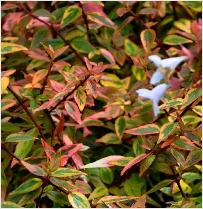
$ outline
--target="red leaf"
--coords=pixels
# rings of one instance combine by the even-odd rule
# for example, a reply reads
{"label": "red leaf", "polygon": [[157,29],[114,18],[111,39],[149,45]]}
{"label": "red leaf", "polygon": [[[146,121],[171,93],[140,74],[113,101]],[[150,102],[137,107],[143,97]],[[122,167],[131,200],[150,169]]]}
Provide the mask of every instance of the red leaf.
{"label": "red leaf", "polygon": [[26,162],[22,160],[21,159],[21,164],[29,171],[33,174],[35,175],[44,177],[48,175],[47,174],[42,168],[37,165],[33,165]]}
{"label": "red leaf", "polygon": [[51,80],[49,81],[52,88],[54,90],[59,93],[60,92],[64,90],[65,88],[66,87],[62,84],[54,80]]}
{"label": "red leaf", "polygon": [[109,63],[115,64],[115,60],[112,54],[110,54],[112,53],[107,50],[103,48],[99,50],[101,51],[101,53],[111,62]]}
{"label": "red leaf", "polygon": [[49,59],[45,52],[39,49],[34,49],[36,50],[28,50],[22,51],[30,57],[37,60],[45,61],[49,62]]}
{"label": "red leaf", "polygon": [[145,159],[146,158],[150,155],[152,154],[150,153],[146,153],[142,154],[138,156],[132,160],[125,166],[121,172],[121,176],[128,170],[138,163]]}
{"label": "red leaf", "polygon": [[79,110],[77,105],[73,102],[71,101],[69,101],[65,103],[65,108],[68,115],[74,120],[78,123],[80,124],[82,123],[81,118],[81,114]]}
{"label": "red leaf", "polygon": [[55,151],[52,146],[48,144],[45,140],[41,139],[41,142],[42,144],[47,157],[48,157],[50,161],[53,160],[55,153],[56,155]]}
{"label": "red leaf", "polygon": [[11,31],[14,25],[18,24],[21,19],[23,15],[23,12],[14,12],[12,13],[8,13],[6,17],[4,19],[3,30],[7,32]]}

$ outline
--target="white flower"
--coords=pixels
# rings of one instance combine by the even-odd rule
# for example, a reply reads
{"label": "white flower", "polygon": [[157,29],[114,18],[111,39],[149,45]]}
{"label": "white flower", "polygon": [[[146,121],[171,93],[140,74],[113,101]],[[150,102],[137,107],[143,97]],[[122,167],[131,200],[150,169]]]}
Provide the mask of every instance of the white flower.
{"label": "white flower", "polygon": [[161,98],[164,96],[165,92],[169,86],[170,85],[168,85],[164,83],[165,84],[161,84],[157,86],[151,90],[145,89],[140,89],[136,91],[138,95],[139,96],[143,97],[147,99],[150,99],[152,101],[153,105],[153,110],[155,117],[159,114],[160,111],[159,110],[158,104]]}
{"label": "white flower", "polygon": [[159,56],[155,55],[152,55],[148,57],[150,61],[151,61],[155,64],[157,68],[156,72],[152,75],[150,82],[150,84],[154,85],[158,83],[158,82],[164,78],[164,73],[160,70],[163,68],[164,68],[168,69],[172,71],[182,62],[188,59],[190,57],[184,56],[176,57],[164,59],[162,60]]}

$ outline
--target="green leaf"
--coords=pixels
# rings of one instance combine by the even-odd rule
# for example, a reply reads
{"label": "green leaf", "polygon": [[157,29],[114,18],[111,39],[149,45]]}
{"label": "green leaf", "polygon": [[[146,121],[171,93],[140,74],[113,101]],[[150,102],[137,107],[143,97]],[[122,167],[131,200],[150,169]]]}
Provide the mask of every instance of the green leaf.
{"label": "green leaf", "polygon": [[103,186],[100,186],[94,189],[94,190],[90,195],[88,199],[89,200],[100,198],[100,197],[108,195],[108,189],[107,188]]}
{"label": "green leaf", "polygon": [[197,163],[201,161],[202,159],[202,153],[201,149],[194,149],[196,150],[192,150],[187,157],[185,162],[184,165],[184,169],[188,168]]}
{"label": "green leaf", "polygon": [[159,127],[155,124],[146,124],[148,125],[144,125],[136,128],[130,129],[125,131],[125,133],[135,135],[142,135],[155,134],[159,133]]}
{"label": "green leaf", "polygon": [[141,137],[139,136],[137,136],[135,140],[133,142],[133,148],[132,146],[133,150],[133,151],[135,155],[135,157],[145,152],[144,151],[144,150],[141,146],[141,145],[143,142]]}
{"label": "green leaf", "polygon": [[34,143],[34,140],[31,140],[27,141],[19,142],[16,147],[15,151],[15,155],[20,158],[22,159],[26,157],[27,155],[31,150]]}
{"label": "green leaf", "polygon": [[50,179],[51,183],[52,183],[57,186],[61,188],[66,191],[74,191],[72,190],[76,189],[76,186],[70,182],[66,180],[60,179],[54,177],[50,177]]}
{"label": "green leaf", "polygon": [[81,16],[82,12],[81,8],[77,7],[79,6],[74,5],[73,6],[69,6],[65,11],[63,15],[62,21],[61,22],[61,26],[64,27],[68,25],[76,20]]}
{"label": "green leaf", "polygon": [[103,203],[108,204],[112,203],[116,202],[114,203],[120,202],[127,201],[135,199],[138,199],[138,197],[130,196],[106,196],[104,197],[103,197],[96,203],[99,204]]}
{"label": "green leaf", "polygon": [[18,44],[7,42],[2,42],[1,45],[1,53],[2,55],[5,54],[13,53],[19,51],[28,50],[27,48]]}
{"label": "green leaf", "polygon": [[85,108],[86,99],[87,97],[85,92],[83,88],[81,87],[80,87],[75,91],[74,96],[74,98],[81,112],[82,110],[83,112],[84,106]]}
{"label": "green leaf", "polygon": [[140,167],[140,176],[142,176],[144,174],[154,161],[156,157],[155,155],[152,155],[148,157],[141,162]]}
{"label": "green leaf", "polygon": [[117,134],[111,133],[107,133],[109,134],[105,134],[104,136],[97,140],[97,142],[108,144],[120,144],[121,143],[119,139],[116,135]]}
{"label": "green leaf", "polygon": [[185,161],[185,158],[183,154],[179,151],[175,149],[171,148],[170,149],[171,153],[178,163],[178,165],[179,163],[181,167],[182,167]]}
{"label": "green leaf", "polygon": [[197,115],[202,116],[202,106],[200,105],[193,107],[193,109],[192,109]]}
{"label": "green leaf", "polygon": [[182,173],[182,178],[188,183],[194,182],[196,180],[201,180],[201,174],[199,173],[191,172],[187,172],[183,174]]}
{"label": "green leaf", "polygon": [[41,29],[37,30],[33,37],[31,45],[31,49],[34,49],[39,48],[40,44],[40,42],[42,42],[46,40],[48,38],[49,34],[49,30],[46,28],[39,28]]}
{"label": "green leaf", "polygon": [[170,135],[174,133],[177,127],[178,123],[170,122],[165,124],[161,127],[160,131],[159,138],[157,142],[158,143],[159,143],[167,139]]}
{"label": "green leaf", "polygon": [[159,108],[162,109],[171,108],[172,107],[176,109],[178,108],[178,106],[182,105],[183,101],[183,99],[181,98],[176,98],[178,99],[174,99],[164,102],[164,104],[160,105]]}
{"label": "green leaf", "polygon": [[29,135],[21,134],[9,134],[11,135],[7,136],[5,141],[8,142],[18,142],[32,140],[34,139],[34,137]]}
{"label": "green leaf", "polygon": [[147,194],[149,194],[157,191],[161,189],[162,188],[167,186],[173,182],[173,180],[167,179],[168,180],[164,180],[160,182],[154,186],[153,187],[152,189],[147,192]]}
{"label": "green leaf", "polygon": [[3,201],[1,205],[2,208],[22,208],[22,206],[15,203],[16,202],[7,201]]}
{"label": "green leaf", "polygon": [[142,194],[142,190],[145,188],[146,184],[145,179],[140,177],[139,176],[137,173],[133,173],[130,178],[125,181],[124,184],[124,190],[127,195],[134,196],[141,196]]}
{"label": "green leaf", "polygon": [[68,205],[69,205],[69,203],[66,195],[61,192],[55,191],[50,191],[46,194],[47,196],[47,197],[55,203],[57,203],[61,205],[61,206]]}
{"label": "green leaf", "polygon": [[187,94],[184,99],[183,102],[181,109],[182,109],[189,105],[193,102],[199,97],[201,97],[202,93],[202,90],[200,89],[191,89]]}
{"label": "green leaf", "polygon": [[153,46],[154,44],[154,42],[156,38],[156,34],[154,30],[150,29],[146,29],[142,31],[140,35],[142,44],[146,52],[149,52]]}
{"label": "green leaf", "polygon": [[84,175],[86,174],[82,172],[75,169],[63,168],[58,168],[57,170],[51,173],[51,176],[60,178],[71,177],[80,175]]}
{"label": "green leaf", "polygon": [[71,204],[73,207],[74,208],[90,208],[90,205],[87,198],[82,193],[78,192],[73,192],[68,195],[68,199]]}
{"label": "green leaf", "polygon": [[126,54],[128,54],[130,56],[137,56],[141,51],[140,47],[134,43],[130,40],[129,39],[125,39],[124,45]]}
{"label": "green leaf", "polygon": [[163,43],[168,44],[166,45],[170,45],[174,46],[172,45],[177,45],[189,43],[192,43],[193,41],[184,37],[177,35],[169,35],[165,37],[163,41]]}
{"label": "green leaf", "polygon": [[41,179],[37,178],[31,178],[29,179],[23,183],[16,189],[9,194],[13,194],[11,195],[16,194],[14,195],[18,194],[24,194],[35,190],[39,188],[40,186],[41,188],[42,183],[43,183]]}
{"label": "green leaf", "polygon": [[120,117],[116,119],[115,124],[115,130],[118,137],[121,138],[125,129],[126,125],[125,118],[122,116],[120,116]]}
{"label": "green leaf", "polygon": [[135,159],[132,157],[124,157],[121,159],[119,159],[111,162],[111,165],[122,166],[122,167],[127,165],[132,159]]}
{"label": "green leaf", "polygon": [[136,65],[132,65],[132,69],[131,67],[132,72],[136,79],[137,80],[139,81],[147,79],[146,78],[145,72],[142,68],[138,68]]}
{"label": "green leaf", "polygon": [[71,45],[75,50],[79,52],[88,54],[88,53],[96,51],[95,50],[95,49],[88,41],[81,37],[76,37],[78,38],[74,38],[71,42]]}
{"label": "green leaf", "polygon": [[99,174],[100,177],[103,182],[107,184],[111,184],[112,183],[114,178],[114,174],[110,168],[100,168],[99,171],[100,171]]}

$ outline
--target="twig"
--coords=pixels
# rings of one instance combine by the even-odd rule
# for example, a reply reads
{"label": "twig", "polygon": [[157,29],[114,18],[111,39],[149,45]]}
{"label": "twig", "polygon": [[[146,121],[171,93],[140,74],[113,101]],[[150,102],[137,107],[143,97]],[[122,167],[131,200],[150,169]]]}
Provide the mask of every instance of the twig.
{"label": "twig", "polygon": [[[180,179],[178,178],[176,178],[175,181],[178,186],[180,192],[183,198],[186,198],[186,195],[184,193],[182,188],[180,184]],[[174,175],[175,177],[176,175],[175,171],[173,167],[174,166],[170,166],[171,169]]]}
{"label": "twig", "polygon": [[86,82],[91,75],[90,73],[85,79],[81,81],[75,86],[73,90],[68,93],[65,97],[62,98],[64,99],[62,99],[54,106],[48,111],[50,113],[51,112],[59,105],[64,101],[77,89]]}
{"label": "twig", "polygon": [[52,67],[54,63],[53,60],[50,60],[50,63],[49,68],[43,83],[42,86],[41,91],[40,89],[40,94],[44,94],[43,93],[45,89],[45,87],[47,83],[49,75],[51,71]]}
{"label": "twig", "polygon": [[14,96],[18,102],[22,107],[29,117],[34,124],[42,138],[45,140],[46,140],[44,135],[40,126],[35,120],[32,114],[24,104],[21,99],[13,90],[10,86],[7,87],[8,89]]}
{"label": "twig", "polygon": [[26,14],[33,18],[46,25],[49,29],[50,30],[61,38],[66,45],[69,45],[69,47],[82,62],[85,63],[81,56],[78,53],[70,44],[60,33],[60,32],[57,31],[52,24],[50,24],[45,21],[41,19],[30,11],[28,7],[27,8],[24,6],[27,6],[26,4],[24,5],[21,3],[20,2],[20,7],[26,12],[28,13]]}
{"label": "twig", "polygon": [[90,31],[88,23],[87,16],[85,13],[82,3],[79,1],[79,5],[82,10],[82,14],[86,27],[87,32],[88,40],[91,41],[91,38]]}
{"label": "twig", "polygon": [[[32,175],[33,175],[41,179],[45,182],[47,182],[53,186],[60,191],[66,194],[66,195],[69,193],[58,186],[52,183],[49,179],[49,178],[41,176],[36,175],[32,173]],[[21,159],[17,157],[14,153],[10,152],[5,146],[4,143],[1,143],[2,147],[3,150],[7,152],[7,153],[18,161],[22,164],[21,161]],[[24,167],[23,164],[22,166]]]}

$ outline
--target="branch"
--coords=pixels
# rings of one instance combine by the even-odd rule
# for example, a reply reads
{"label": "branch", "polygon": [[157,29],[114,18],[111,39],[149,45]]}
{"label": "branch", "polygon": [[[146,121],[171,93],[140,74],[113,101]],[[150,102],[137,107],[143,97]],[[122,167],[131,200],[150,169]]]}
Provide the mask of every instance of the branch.
{"label": "branch", "polygon": [[[33,175],[41,179],[45,182],[47,182],[53,186],[60,191],[66,194],[66,195],[69,193],[58,186],[54,184],[46,177],[39,176],[32,173],[32,175]],[[10,152],[5,146],[3,142],[2,145],[2,149],[4,150],[11,156],[21,163],[21,159],[17,157],[14,153]]]}
{"label": "branch", "polygon": [[[176,178],[175,181],[177,184],[181,194],[183,198],[186,198],[186,195],[184,193],[182,188],[180,184],[180,179],[178,178]],[[175,177],[176,175],[176,174],[174,169],[171,165],[170,167],[174,175]]]}
{"label": "branch", "polygon": [[18,102],[22,107],[29,117],[34,124],[42,138],[45,140],[46,140],[44,135],[40,126],[35,120],[32,114],[24,104],[20,97],[16,94],[10,86],[7,87],[10,92],[11,92]]}
{"label": "branch", "polygon": [[39,18],[39,17],[32,13],[28,7],[26,7],[27,5],[25,4],[24,6],[21,2],[20,5],[20,6],[27,14],[28,15],[33,18],[46,25],[49,29],[50,30],[61,38],[66,45],[69,45],[69,47],[81,61],[85,64],[84,60],[82,58],[78,53],[70,44],[60,33],[60,32],[56,30],[52,24],[50,24],[43,20]]}
{"label": "branch", "polygon": [[91,75],[90,73],[85,79],[81,81],[75,86],[73,90],[68,93],[65,97],[62,98],[64,99],[62,99],[54,106],[48,111],[50,113],[51,112],[59,105],[64,101],[76,90],[82,85],[86,82]]}
{"label": "branch", "polygon": [[45,78],[43,83],[42,86],[41,91],[40,89],[40,94],[44,94],[43,93],[45,89],[46,84],[47,84],[49,74],[50,74],[52,67],[54,63],[53,60],[51,60],[48,71]]}
{"label": "branch", "polygon": [[86,27],[87,32],[88,40],[91,41],[91,37],[88,23],[86,14],[85,13],[82,3],[79,1],[79,5],[82,10],[82,14]]}

